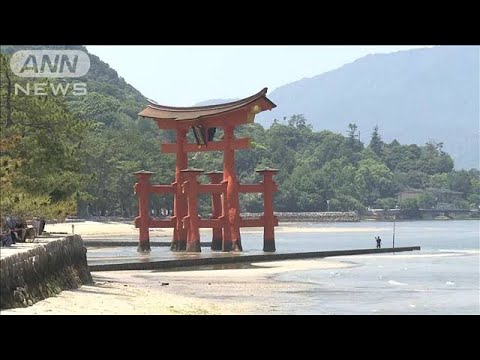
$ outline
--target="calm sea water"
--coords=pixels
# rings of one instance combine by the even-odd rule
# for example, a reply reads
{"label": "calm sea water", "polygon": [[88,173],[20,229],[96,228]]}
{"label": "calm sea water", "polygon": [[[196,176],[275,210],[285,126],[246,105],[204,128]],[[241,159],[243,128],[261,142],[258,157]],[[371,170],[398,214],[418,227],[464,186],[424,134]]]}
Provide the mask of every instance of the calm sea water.
{"label": "calm sea water", "polygon": [[[376,246],[375,236],[380,236],[382,240],[382,247],[392,247],[393,241],[393,222],[361,222],[359,223],[294,223],[281,226],[294,227],[300,227],[304,229],[312,229],[312,232],[282,233],[276,235],[276,246],[278,251],[286,252],[297,251],[313,251],[362,248],[371,248]],[[423,221],[395,222],[395,247],[420,245],[423,252],[427,251],[456,250],[478,250],[480,242],[479,236],[480,228],[480,221],[473,220],[457,221]],[[261,251],[263,245],[261,236],[257,234],[242,234],[242,245],[246,251]],[[342,229],[346,232],[314,232],[319,229],[328,230],[329,228]],[[367,231],[359,231],[349,232],[353,228]]]}
{"label": "calm sea water", "polygon": [[[347,262],[350,267],[338,269],[320,269],[286,272],[273,277],[275,281],[308,283],[310,290],[292,294],[272,294],[271,302],[276,304],[276,312],[284,314],[480,314],[480,256],[479,221],[417,221],[417,222],[396,222],[395,247],[421,245],[421,251],[403,253],[336,257],[329,260]],[[278,233],[276,237],[277,252],[294,252],[368,248],[375,248],[375,236],[382,236],[382,247],[392,247],[393,222],[362,222],[325,224],[297,223],[285,226],[295,228],[301,227],[303,231]],[[171,258],[184,255],[172,253],[166,248],[153,248],[148,258],[138,255],[135,247],[119,248],[89,249],[88,257],[91,264],[108,257],[112,260],[123,261],[138,261],[139,257],[147,261]],[[242,242],[245,253],[262,253],[262,234],[243,233]],[[345,232],[323,232],[329,228],[341,229]],[[210,251],[206,248],[200,256],[209,256]]]}
{"label": "calm sea water", "polygon": [[[419,245],[423,248],[421,252],[341,257],[333,259],[351,263],[349,268],[330,270],[313,270],[284,273],[275,278],[281,281],[306,282],[314,285],[312,290],[304,294],[304,301],[282,309],[282,313],[301,314],[480,314],[480,282],[479,229],[480,221],[459,221],[443,222],[434,221],[430,222],[396,222],[395,246],[408,246]],[[278,245],[290,248],[300,244],[308,248],[336,249],[374,247],[374,236],[378,235],[382,237],[384,246],[392,246],[393,223],[362,223],[360,224],[341,224],[340,227],[374,227],[379,229],[373,234],[368,233],[303,234],[296,243],[295,234],[290,234],[280,240]],[[309,225],[314,228],[322,225]]]}

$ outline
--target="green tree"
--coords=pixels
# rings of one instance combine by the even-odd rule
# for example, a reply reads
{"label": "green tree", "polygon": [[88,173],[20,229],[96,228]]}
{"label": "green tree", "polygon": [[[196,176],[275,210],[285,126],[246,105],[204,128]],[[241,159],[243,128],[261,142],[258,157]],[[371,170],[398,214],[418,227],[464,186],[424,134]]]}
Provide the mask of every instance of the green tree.
{"label": "green tree", "polygon": [[398,199],[394,197],[389,197],[387,198],[383,198],[378,200],[377,203],[382,209],[386,210],[393,209],[397,206],[398,202]]}
{"label": "green tree", "polygon": [[349,142],[352,147],[356,141],[356,139],[358,136],[357,132],[358,128],[356,124],[354,123],[349,123],[348,126],[347,137],[348,135]]}
{"label": "green tree", "polygon": [[420,160],[419,169],[420,170],[425,173],[431,175],[438,173],[447,173],[453,170],[453,161],[450,156],[443,151],[443,143],[432,142],[427,143],[422,149]]}
{"label": "green tree", "polygon": [[450,183],[449,174],[447,173],[439,173],[428,176],[426,182],[426,187],[435,188],[444,188],[446,189],[450,188]]}
{"label": "green tree", "polygon": [[435,195],[430,192],[424,192],[418,197],[417,201],[418,207],[424,209],[428,209],[432,208],[437,205],[436,204],[436,199]]}
{"label": "green tree", "polygon": [[406,199],[400,203],[400,208],[402,211],[402,215],[407,219],[415,219],[420,217],[419,207],[418,204],[417,199],[411,198],[407,199]]}
{"label": "green tree", "polygon": [[355,183],[359,194],[367,205],[374,204],[378,198],[391,197],[397,191],[394,180],[393,175],[386,165],[372,159],[368,159],[361,161],[355,175]]}
{"label": "green tree", "polygon": [[450,173],[449,179],[451,186],[451,190],[462,192],[463,194],[467,194],[471,193],[472,187],[471,178],[469,172],[464,170],[459,170],[461,171],[455,171]]}
{"label": "green tree", "polygon": [[369,146],[372,151],[378,156],[381,158],[382,156],[383,158],[383,145],[384,145],[383,141],[382,141],[378,131],[378,125],[376,125],[372,134]]}
{"label": "green tree", "polygon": [[[27,95],[22,92],[16,93],[11,91],[12,84],[23,84],[25,80],[14,75],[10,70],[8,56],[0,54],[1,62],[0,100],[2,108],[9,110],[0,112],[2,142],[15,139],[16,146],[7,148],[1,155],[3,163],[8,165],[1,172],[13,169],[7,163],[16,163],[14,175],[10,172],[8,191],[2,191],[2,212],[25,216],[52,216],[61,217],[75,213],[76,199],[83,196],[82,189],[85,179],[79,172],[83,153],[82,143],[90,123],[74,117],[67,110],[63,96],[56,96],[49,90],[42,96]],[[46,89],[50,89],[48,80],[40,79],[47,84]]]}

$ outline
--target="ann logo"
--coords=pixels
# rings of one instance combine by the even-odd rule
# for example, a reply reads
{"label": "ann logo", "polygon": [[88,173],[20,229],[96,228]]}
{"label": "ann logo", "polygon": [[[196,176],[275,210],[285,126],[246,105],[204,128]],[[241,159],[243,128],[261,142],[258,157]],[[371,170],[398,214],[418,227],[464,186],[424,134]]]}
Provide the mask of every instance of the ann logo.
{"label": "ann logo", "polygon": [[17,75],[21,77],[63,78],[80,77],[84,76],[88,71],[90,67],[90,61],[89,57],[85,52],[78,50],[21,50],[13,54],[10,63],[12,71]]}
{"label": "ann logo", "polygon": [[65,55],[55,55],[53,62],[50,56],[44,54],[41,58],[41,62],[40,67],[37,62],[37,57],[34,55],[29,55],[26,60],[24,64],[20,70],[20,73],[24,73],[26,71],[32,71],[36,73],[45,73],[46,66],[48,66],[48,73],[64,73],[66,67],[70,73],[75,73],[78,63],[78,55],[73,56],[73,65],[69,56]]}

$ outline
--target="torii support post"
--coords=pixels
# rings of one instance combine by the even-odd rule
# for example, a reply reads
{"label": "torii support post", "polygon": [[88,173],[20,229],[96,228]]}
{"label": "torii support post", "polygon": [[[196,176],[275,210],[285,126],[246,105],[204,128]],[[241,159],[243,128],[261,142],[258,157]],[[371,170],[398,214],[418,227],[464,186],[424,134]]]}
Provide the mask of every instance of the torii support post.
{"label": "torii support post", "polygon": [[233,146],[234,138],[234,125],[224,125],[224,139],[225,143],[223,171],[224,175],[224,180],[227,184],[226,192],[223,201],[223,214],[225,217],[225,224],[223,234],[223,251],[230,251],[239,252],[243,251],[242,249],[239,225],[240,225],[239,192],[235,168],[235,147]]}
{"label": "torii support post", "polygon": [[139,244],[137,250],[139,252],[150,252],[149,231],[150,218],[149,213],[149,200],[150,182],[150,178],[153,173],[148,171],[143,170],[134,173],[137,178],[137,182],[134,187],[134,192],[138,195],[139,203],[139,216],[135,219],[135,223],[139,230]]}
{"label": "torii support post", "polygon": [[174,218],[175,224],[171,246],[171,251],[182,251],[186,249],[187,239],[187,235],[186,230],[183,225],[183,219],[187,214],[187,200],[185,195],[182,191],[182,186],[183,182],[182,175],[183,175],[181,171],[187,168],[188,164],[188,156],[186,152],[184,152],[184,147],[186,143],[187,128],[180,127],[176,129],[176,158],[175,177],[175,181],[172,185],[175,187],[174,206]]}
{"label": "torii support post", "polygon": [[182,191],[186,196],[188,200],[188,215],[183,219],[185,224],[187,225],[187,237],[186,252],[201,252],[199,227],[200,221],[198,214],[198,204],[199,184],[197,180],[198,176],[204,173],[204,170],[196,169],[186,169],[181,171],[185,180],[185,181],[182,185]]}
{"label": "torii support post", "polygon": [[[212,241],[211,250],[218,251],[222,250],[223,237],[222,236],[222,226],[214,226],[212,229]],[[222,215],[222,202],[220,193],[212,193],[212,219],[219,219]],[[221,184],[223,179],[223,172],[217,171],[212,171],[205,174],[209,176],[211,184]]]}
{"label": "torii support post", "polygon": [[277,190],[277,186],[273,180],[273,176],[279,171],[276,169],[267,168],[262,170],[257,170],[258,173],[262,174],[264,179],[262,183],[264,187],[264,213],[263,217],[264,223],[264,243],[263,252],[276,252],[275,243],[275,233],[274,235],[275,218],[273,212],[273,193]]}

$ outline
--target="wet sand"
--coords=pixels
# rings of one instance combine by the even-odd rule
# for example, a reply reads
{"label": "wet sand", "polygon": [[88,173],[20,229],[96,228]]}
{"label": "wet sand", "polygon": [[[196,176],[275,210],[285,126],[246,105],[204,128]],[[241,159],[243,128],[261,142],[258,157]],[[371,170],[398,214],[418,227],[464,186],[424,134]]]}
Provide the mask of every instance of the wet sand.
{"label": "wet sand", "polygon": [[351,264],[328,259],[314,259],[252,264],[246,267],[215,269],[211,267],[188,271],[128,271],[91,273],[95,283],[73,291],[64,291],[59,295],[39,302],[28,308],[20,308],[1,311],[1,315],[16,314],[174,314],[266,314],[287,313],[296,303],[309,301],[305,295],[313,285],[306,283],[277,281],[274,276],[289,271],[315,269],[332,269],[352,266]]}

